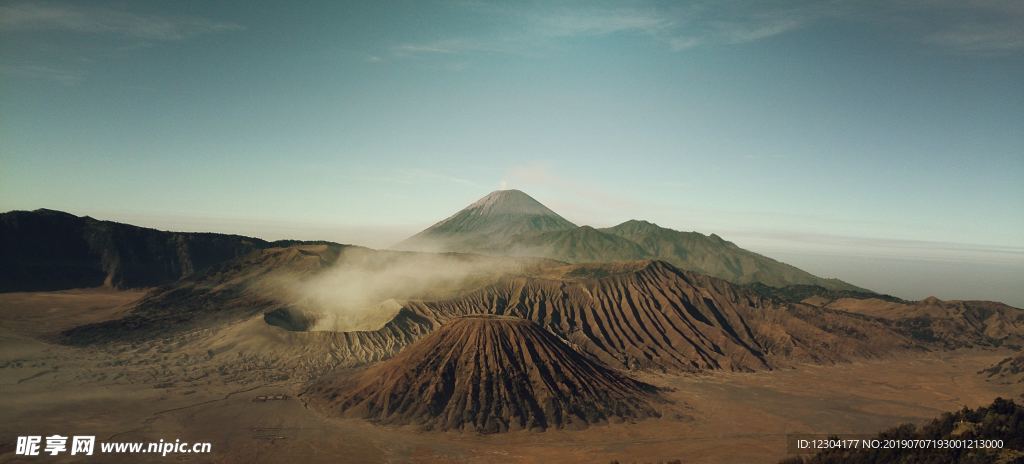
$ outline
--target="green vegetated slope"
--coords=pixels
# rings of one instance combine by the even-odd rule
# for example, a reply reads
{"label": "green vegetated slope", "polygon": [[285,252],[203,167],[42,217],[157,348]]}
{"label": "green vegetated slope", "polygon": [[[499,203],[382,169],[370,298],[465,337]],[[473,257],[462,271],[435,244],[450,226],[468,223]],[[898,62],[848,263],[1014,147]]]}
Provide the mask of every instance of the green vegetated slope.
{"label": "green vegetated slope", "polygon": [[613,227],[598,229],[588,226],[576,226],[522,191],[504,190],[493,192],[450,217],[430,227],[397,245],[401,249],[428,251],[455,251],[507,255],[544,257],[574,263],[650,259],[663,260],[683,269],[725,279],[738,284],[759,283],[775,287],[791,285],[813,285],[835,290],[864,290],[840,280],[819,277],[792,266],[742,248],[714,234],[706,235],[696,232],[684,232],[662,227],[646,221],[631,220]]}

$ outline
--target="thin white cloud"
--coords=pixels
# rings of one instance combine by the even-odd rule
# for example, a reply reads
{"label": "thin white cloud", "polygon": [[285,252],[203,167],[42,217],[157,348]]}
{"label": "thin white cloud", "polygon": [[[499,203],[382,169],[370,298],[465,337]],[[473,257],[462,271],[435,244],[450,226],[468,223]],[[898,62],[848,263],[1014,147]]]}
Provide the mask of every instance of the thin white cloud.
{"label": "thin white cloud", "polygon": [[964,52],[989,52],[1010,51],[1024,49],[1024,20],[1018,24],[1009,23],[996,26],[989,24],[966,24],[958,25],[947,30],[938,31],[930,34],[925,37],[926,42]]}
{"label": "thin white cloud", "polygon": [[45,66],[25,64],[26,65],[0,65],[0,74],[34,80],[38,79],[51,81],[70,86],[77,85],[82,81],[83,77],[82,73],[76,70],[72,70]]}
{"label": "thin white cloud", "polygon": [[690,49],[698,46],[701,44],[701,40],[695,37],[679,36],[681,37],[673,37],[668,40],[669,47],[674,51],[680,51]]}
{"label": "thin white cloud", "polygon": [[674,22],[672,19],[655,13],[625,9],[615,10],[598,10],[565,12],[558,14],[545,14],[529,19],[535,26],[535,30],[546,36],[555,37],[597,36],[626,32],[636,32],[650,34],[657,34],[672,27]]}
{"label": "thin white cloud", "polygon": [[142,15],[118,10],[78,5],[65,5],[33,3],[16,4],[0,6],[0,31],[6,32],[39,30],[62,31],[90,34],[114,34],[141,40],[158,41],[176,41],[198,35],[242,30],[243,26],[233,23],[216,21],[201,17]]}
{"label": "thin white cloud", "polygon": [[779,35],[799,28],[806,22],[802,19],[797,17],[784,17],[773,19],[733,23],[719,23],[717,32],[722,42],[730,44],[737,44],[756,41]]}
{"label": "thin white cloud", "polygon": [[445,54],[457,53],[467,51],[468,48],[461,46],[461,42],[451,41],[446,41],[447,43],[434,42],[415,44],[404,44],[394,47],[394,51],[400,54],[419,54],[423,53],[432,54],[436,53]]}
{"label": "thin white cloud", "polygon": [[1018,52],[1024,49],[1024,2],[1017,0],[889,0],[869,3],[859,10],[845,9],[842,16],[848,19],[884,25],[920,43],[954,52],[989,54]]}
{"label": "thin white cloud", "polygon": [[449,55],[469,53],[493,53],[516,54],[523,48],[523,44],[516,42],[518,38],[484,39],[451,38],[413,43],[404,43],[391,48],[393,54],[400,57],[404,56],[427,55]]}
{"label": "thin white cloud", "polygon": [[354,178],[362,180],[370,180],[374,181],[396,183],[406,185],[412,185],[433,184],[441,182],[466,186],[476,189],[485,189],[485,186],[476,181],[432,170],[415,168],[399,170],[387,176],[359,176]]}
{"label": "thin white cloud", "polygon": [[466,7],[470,15],[478,15],[497,25],[488,33],[404,43],[391,49],[398,56],[476,53],[495,53],[529,55],[557,49],[563,41],[599,37],[617,34],[630,34],[672,51],[683,51],[701,47],[745,44],[773,38],[825,21],[852,22],[867,26],[889,28],[913,41],[960,52],[1010,52],[1024,50],[1024,0],[860,0],[852,2],[799,0],[750,2],[735,0],[694,1],[685,5],[634,3],[627,7],[610,8],[592,3],[583,3],[571,8],[562,7],[508,8],[499,4],[473,3]]}
{"label": "thin white cloud", "polygon": [[[490,35],[437,39],[405,43],[392,47],[392,52],[399,56],[477,53],[533,54],[553,47],[566,40],[601,37],[618,34],[629,34],[646,39],[670,50],[679,51],[705,45],[744,43],[782,34],[801,27],[805,22],[806,12],[774,11],[767,14],[757,11],[747,15],[723,20],[716,19],[719,10],[703,5],[698,8],[682,8],[630,7],[610,8],[586,5],[574,8],[541,8],[527,11],[486,4],[474,4],[472,12],[497,20],[505,27],[496,27]],[[744,8],[732,8],[740,12]]]}

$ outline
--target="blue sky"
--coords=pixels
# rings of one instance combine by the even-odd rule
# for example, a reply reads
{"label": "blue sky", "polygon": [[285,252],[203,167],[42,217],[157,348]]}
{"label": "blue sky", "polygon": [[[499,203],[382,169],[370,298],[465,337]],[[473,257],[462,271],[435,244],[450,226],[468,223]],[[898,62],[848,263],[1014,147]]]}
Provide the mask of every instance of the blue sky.
{"label": "blue sky", "polygon": [[576,223],[606,226],[637,217],[677,229],[715,232],[743,246],[822,274],[907,297],[986,298],[1024,304],[1024,3],[898,0],[838,2],[501,2],[311,2],[258,5],[253,2],[1,2],[0,12],[0,210],[49,208],[162,228],[233,232],[272,238],[319,238],[384,247],[502,186],[524,190]]}

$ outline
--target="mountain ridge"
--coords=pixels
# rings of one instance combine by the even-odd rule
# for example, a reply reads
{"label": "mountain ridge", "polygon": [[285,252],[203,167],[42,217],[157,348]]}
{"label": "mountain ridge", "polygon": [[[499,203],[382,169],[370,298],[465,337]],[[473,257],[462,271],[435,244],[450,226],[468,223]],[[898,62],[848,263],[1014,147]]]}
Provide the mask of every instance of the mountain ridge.
{"label": "mountain ridge", "polygon": [[834,290],[869,291],[838,279],[818,277],[793,266],[742,248],[715,234],[705,235],[698,232],[685,232],[663,227],[649,221],[632,219],[612,227],[602,228],[575,225],[520,190],[500,190],[492,192],[451,216],[399,243],[395,248],[420,251],[452,251],[502,255],[543,257],[572,263],[648,259],[661,259],[683,269],[725,279],[738,284],[760,283],[774,287],[794,285],[815,285]]}
{"label": "mountain ridge", "polygon": [[158,286],[179,280],[184,277],[205,272],[213,267],[244,255],[255,250],[304,243],[327,244],[331,242],[268,241],[240,235],[199,232],[174,232],[97,219],[49,209],[39,209],[32,211],[12,211],[0,214],[0,260],[7,265],[0,267],[0,292],[57,290],[106,286],[120,289]]}
{"label": "mountain ridge", "polygon": [[774,287],[783,287],[793,285],[815,285],[834,290],[868,291],[834,278],[824,278],[816,276],[793,266],[743,248],[713,233],[706,235],[696,232],[685,232],[659,226],[652,222],[641,220],[629,220],[618,225],[598,230],[638,243],[648,254],[648,259],[660,259],[685,269],[725,279],[738,284],[749,284],[760,283]]}

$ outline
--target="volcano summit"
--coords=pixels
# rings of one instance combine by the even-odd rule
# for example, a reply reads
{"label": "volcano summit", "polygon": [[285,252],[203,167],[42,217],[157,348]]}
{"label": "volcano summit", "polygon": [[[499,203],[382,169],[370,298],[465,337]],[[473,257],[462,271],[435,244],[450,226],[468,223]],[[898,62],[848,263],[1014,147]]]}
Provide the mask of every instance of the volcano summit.
{"label": "volcano summit", "polygon": [[559,215],[525,193],[518,190],[499,190],[489,194],[448,218],[433,225],[399,244],[398,248],[413,250],[485,252],[493,249],[496,243],[506,243],[515,239],[519,236],[538,234],[547,232],[573,230],[577,226]]}

